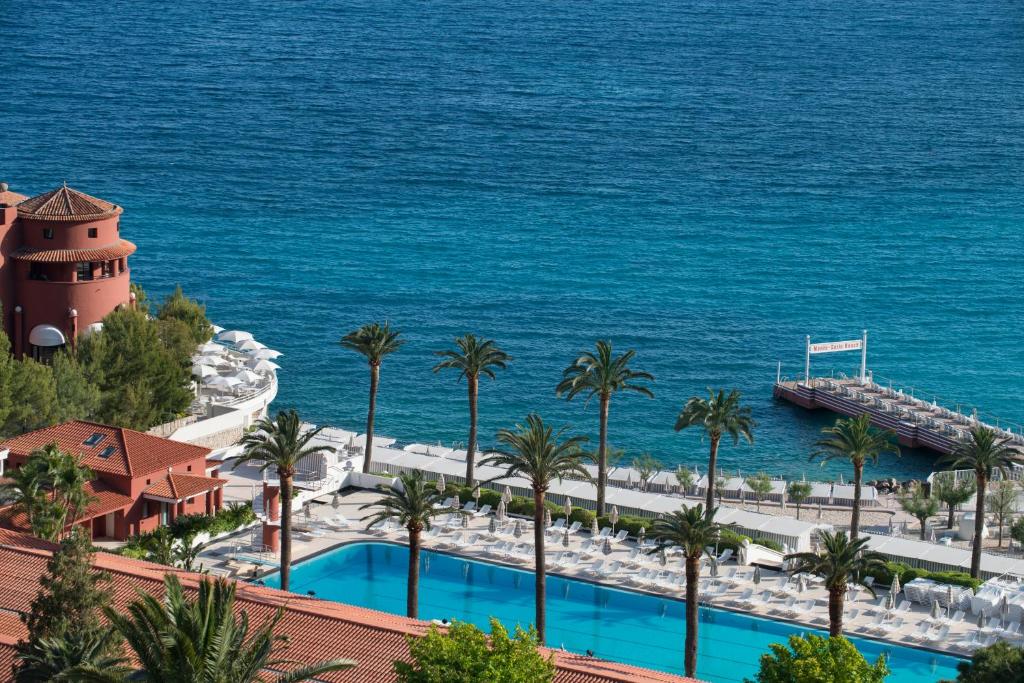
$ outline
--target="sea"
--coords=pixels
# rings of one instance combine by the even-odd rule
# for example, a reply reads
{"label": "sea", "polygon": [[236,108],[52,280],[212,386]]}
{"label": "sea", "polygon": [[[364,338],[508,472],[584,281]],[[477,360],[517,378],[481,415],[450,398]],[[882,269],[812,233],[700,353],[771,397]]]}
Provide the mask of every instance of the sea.
{"label": "sea", "polygon": [[[179,284],[223,327],[246,330],[282,353],[278,408],[294,407],[309,421],[360,430],[366,415],[368,372],[364,361],[337,343],[345,333],[369,321],[389,321],[409,342],[383,365],[376,429],[403,442],[458,443],[467,439],[466,390],[453,373],[432,373],[436,352],[467,331],[495,339],[515,360],[480,392],[481,444],[533,411],[574,433],[597,435],[597,403],[559,399],[553,390],[563,368],[598,338],[637,352],[634,367],[655,374],[654,397],[616,395],[611,404],[610,441],[630,458],[648,451],[669,466],[705,463],[708,442],[695,432],[674,433],[673,422],[684,401],[709,387],[738,388],[757,421],[754,445],[725,443],[720,462],[728,470],[826,478],[849,474],[842,465],[810,462],[816,438],[832,418],[772,401],[775,373],[792,378],[803,370],[804,342],[854,339],[869,330],[868,363],[876,378],[953,407],[1024,423],[1024,261],[1024,7],[1017,0],[862,2],[649,1],[337,1],[116,3],[0,1],[0,179],[29,196],[67,184],[124,206],[122,235],[138,244],[131,277],[158,300]],[[923,478],[933,468],[935,455],[909,450],[868,468],[867,477]],[[858,353],[814,356],[814,374],[856,373]]]}

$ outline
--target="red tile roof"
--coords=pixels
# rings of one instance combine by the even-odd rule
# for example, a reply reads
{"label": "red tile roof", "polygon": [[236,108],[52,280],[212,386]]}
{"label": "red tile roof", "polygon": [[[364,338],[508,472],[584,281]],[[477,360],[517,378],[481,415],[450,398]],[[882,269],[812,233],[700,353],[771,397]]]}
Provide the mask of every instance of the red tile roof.
{"label": "red tile roof", "polygon": [[[93,497],[93,500],[80,517],[75,521],[80,522],[102,516],[125,508],[134,504],[134,499],[115,490],[103,482],[98,480],[86,482],[84,489],[87,494]],[[0,523],[12,529],[30,532],[30,527],[26,515],[22,512],[16,511],[16,505],[9,505],[0,509]]]}
{"label": "red tile roof", "polygon": [[53,190],[22,201],[18,206],[19,217],[55,221],[81,221],[105,218],[120,214],[123,210],[119,206],[70,188],[66,184]]}
{"label": "red tile roof", "polygon": [[166,477],[155,482],[146,488],[143,493],[158,497],[179,500],[199,495],[226,484],[228,480],[217,478],[173,473],[169,473]]}
{"label": "red tile roof", "polygon": [[117,243],[108,246],[90,249],[44,249],[26,246],[19,248],[11,254],[11,258],[24,261],[55,263],[88,262],[108,261],[131,255],[136,251],[137,247],[131,242],[121,239]]}
{"label": "red tile roof", "polygon": [[0,207],[8,207],[15,206],[26,199],[26,196],[12,191],[6,188],[6,184],[0,183]]}
{"label": "red tile roof", "polygon": [[[280,605],[286,611],[278,630],[291,638],[283,657],[301,662],[311,662],[338,657],[352,658],[359,663],[355,669],[323,676],[323,680],[350,683],[385,683],[395,680],[392,661],[409,657],[405,637],[422,635],[430,628],[427,623],[358,607],[297,595],[244,583],[238,583],[236,607],[248,612],[255,628],[273,616]],[[4,570],[5,580],[0,583],[0,614],[27,610],[36,592],[52,545],[8,531],[0,530],[0,565]],[[136,597],[136,589],[159,596],[163,593],[163,574],[175,570],[188,590],[193,590],[201,576],[150,563],[98,552],[93,564],[112,573],[115,607],[122,608]],[[686,679],[664,673],[548,650],[545,654],[553,654],[558,668],[556,683],[683,683]],[[10,656],[3,644],[24,635],[24,628],[20,623],[0,617],[0,667]]]}
{"label": "red tile roof", "polygon": [[[162,438],[132,430],[83,421],[73,421],[27,433],[0,443],[0,449],[9,447],[11,454],[27,458],[32,452],[52,442],[57,442],[61,449],[76,455],[81,455],[83,464],[97,472],[136,477],[144,476],[158,472],[164,472],[169,468],[184,462],[209,456],[210,449]],[[83,443],[94,434],[99,434],[104,437],[93,447]],[[105,457],[101,455],[109,447],[113,447],[114,451]]]}

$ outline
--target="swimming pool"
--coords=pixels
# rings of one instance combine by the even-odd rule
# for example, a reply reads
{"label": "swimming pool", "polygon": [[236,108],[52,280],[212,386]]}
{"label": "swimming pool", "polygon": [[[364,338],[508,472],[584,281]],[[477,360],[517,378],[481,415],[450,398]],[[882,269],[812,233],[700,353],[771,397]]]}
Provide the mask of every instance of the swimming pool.
{"label": "swimming pool", "polygon": [[[581,653],[591,648],[597,657],[682,674],[684,622],[683,602],[554,576],[548,576],[548,645]],[[486,628],[489,616],[495,616],[508,626],[533,622],[533,573],[426,551],[421,556],[420,619],[455,618]],[[302,594],[312,590],[319,597],[404,615],[408,548],[386,543],[361,542],[347,545],[293,566],[291,591]],[[770,643],[784,641],[790,635],[812,629],[718,609],[702,608],[697,677],[712,683],[732,682],[755,676],[760,655],[767,651]],[[885,651],[892,671],[886,683],[930,682],[955,678],[957,658],[869,640],[852,639],[859,649],[872,660]],[[279,586],[277,574],[266,578],[267,586]]]}

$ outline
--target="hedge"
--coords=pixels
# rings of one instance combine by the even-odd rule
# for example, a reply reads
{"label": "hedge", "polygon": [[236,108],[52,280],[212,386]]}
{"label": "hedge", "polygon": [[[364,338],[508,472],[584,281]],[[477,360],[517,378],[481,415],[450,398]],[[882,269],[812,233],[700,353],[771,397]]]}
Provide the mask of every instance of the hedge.
{"label": "hedge", "polygon": [[[257,520],[250,502],[244,503],[231,503],[214,515],[196,514],[180,515],[168,527],[174,539],[182,539],[187,535],[205,532],[213,536],[233,530]],[[147,554],[145,547],[146,542],[155,532],[146,532],[129,538],[119,551],[122,556],[144,559]]]}
{"label": "hedge", "polygon": [[891,585],[894,576],[899,576],[900,584],[903,585],[917,578],[925,578],[940,583],[966,587],[976,591],[982,584],[983,580],[972,578],[968,573],[947,571],[943,572],[935,572],[919,568],[910,567],[905,564],[890,561],[885,564],[884,568],[880,568],[869,573],[869,575],[874,577],[876,584],[886,586]]}

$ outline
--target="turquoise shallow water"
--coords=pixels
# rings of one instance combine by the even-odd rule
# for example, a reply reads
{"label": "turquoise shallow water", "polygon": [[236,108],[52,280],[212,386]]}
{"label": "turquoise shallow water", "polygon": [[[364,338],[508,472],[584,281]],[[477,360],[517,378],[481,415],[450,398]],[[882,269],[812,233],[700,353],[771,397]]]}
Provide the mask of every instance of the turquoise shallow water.
{"label": "turquoise shallow water", "polygon": [[[599,657],[682,674],[682,648],[685,631],[685,603],[558,577],[548,577],[548,644],[580,653],[590,649]],[[421,560],[420,619],[460,619],[487,628],[489,616],[498,616],[508,627],[533,622],[533,573],[485,564],[437,553],[425,552]],[[317,596],[404,615],[408,551],[406,547],[375,543],[361,543],[345,546],[293,567],[291,591],[302,594],[313,589]],[[698,678],[713,683],[741,681],[756,674],[760,655],[774,642],[784,642],[789,635],[808,631],[785,623],[714,609],[703,609],[699,631]],[[892,672],[886,683],[932,682],[956,677],[956,659],[915,649],[881,644],[875,641],[854,639],[855,644],[872,661],[884,652]],[[267,584],[276,587],[276,575],[267,579]]]}
{"label": "turquoise shallow water", "polygon": [[[639,350],[638,364],[658,376],[655,401],[631,396],[612,405],[611,440],[634,453],[649,449],[669,462],[700,463],[706,456],[699,435],[674,435],[670,425],[685,398],[709,384],[741,387],[760,421],[755,447],[722,452],[724,467],[816,474],[805,458],[822,423],[770,400],[776,360],[799,372],[805,333],[821,340],[853,338],[869,327],[874,372],[1022,422],[1024,367],[1021,239],[1024,187],[1024,47],[1020,3],[929,1],[825,3],[797,0],[774,7],[755,2],[474,2],[208,3],[186,0],[164,6],[41,1],[0,11],[4,95],[0,100],[1,177],[26,194],[43,191],[62,181],[125,205],[124,234],[139,244],[133,276],[157,296],[181,282],[221,324],[249,330],[285,355],[279,406],[297,406],[309,419],[358,429],[365,409],[366,367],[335,344],[343,333],[367,320],[387,318],[406,331],[411,343],[384,366],[377,429],[410,440],[465,440],[465,395],[452,376],[431,375],[432,352],[467,330],[496,337],[517,358],[511,370],[481,390],[482,441],[531,409],[595,433],[597,406],[555,400],[552,388],[563,366],[599,335]],[[912,453],[867,473],[918,476],[930,470],[930,456]],[[854,369],[855,355],[821,357],[819,368]]]}

